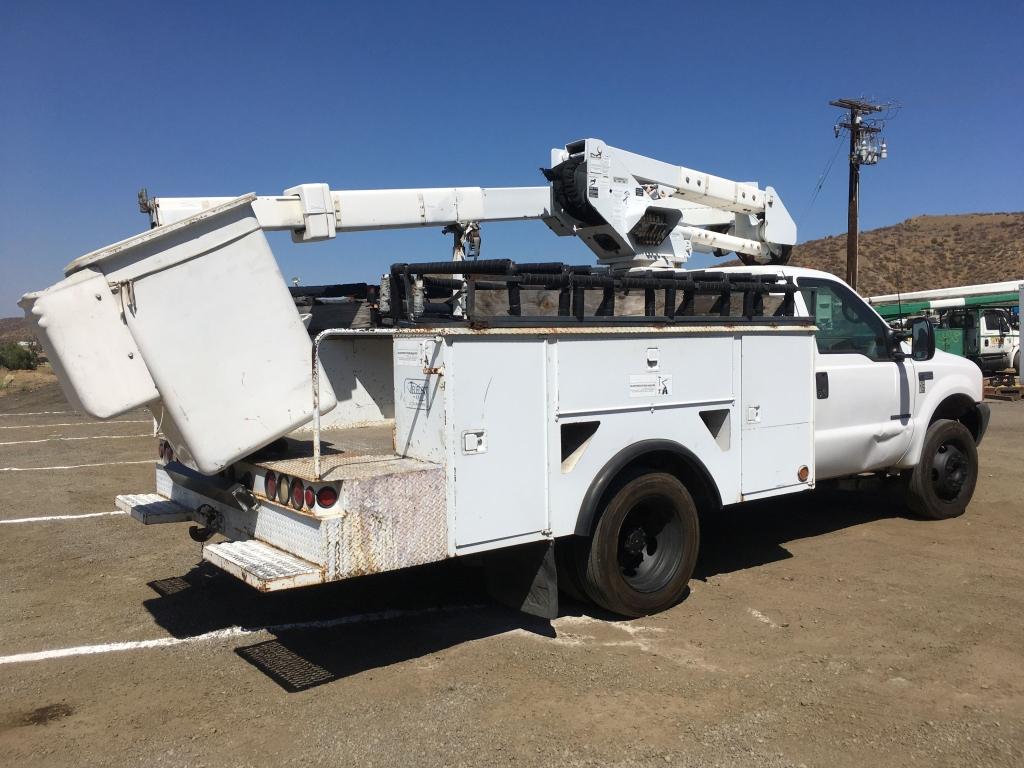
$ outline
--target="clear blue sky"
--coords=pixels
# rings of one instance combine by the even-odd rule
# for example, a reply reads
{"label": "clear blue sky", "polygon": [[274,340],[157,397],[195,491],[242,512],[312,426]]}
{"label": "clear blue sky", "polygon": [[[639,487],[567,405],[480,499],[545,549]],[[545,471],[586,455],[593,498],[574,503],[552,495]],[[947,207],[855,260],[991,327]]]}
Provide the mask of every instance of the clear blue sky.
{"label": "clear blue sky", "polygon": [[[166,196],[273,194],[300,182],[327,181],[335,188],[471,185],[503,186],[540,184],[550,148],[587,135],[641,153],[729,177],[774,185],[799,223],[801,240],[845,231],[846,170],[843,151],[810,213],[804,214],[819,176],[834,151],[832,98],[848,96],[900,101],[903,110],[888,125],[889,160],[863,172],[862,229],[886,225],[920,213],[1024,210],[1024,4],[1017,2],[821,2],[509,3],[147,2],[64,2],[4,0],[0,10],[0,316],[18,314],[17,297],[59,280],[64,263],[147,227],[134,203],[139,186]],[[286,235],[271,238],[286,276],[299,275],[305,283],[373,279],[392,261],[446,257],[449,240],[432,230],[348,235],[327,244],[293,246]],[[591,262],[583,244],[551,235],[541,222],[485,227],[484,256]]]}

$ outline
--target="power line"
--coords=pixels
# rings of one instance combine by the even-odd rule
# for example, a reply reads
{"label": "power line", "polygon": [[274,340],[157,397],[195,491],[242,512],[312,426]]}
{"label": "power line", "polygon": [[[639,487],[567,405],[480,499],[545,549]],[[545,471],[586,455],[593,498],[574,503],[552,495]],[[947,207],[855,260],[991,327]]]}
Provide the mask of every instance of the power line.
{"label": "power line", "polygon": [[812,192],[811,198],[803,212],[798,219],[798,225],[802,223],[811,210],[831,171],[835,161],[842,147],[842,143],[837,136],[835,150],[819,177],[817,182]]}

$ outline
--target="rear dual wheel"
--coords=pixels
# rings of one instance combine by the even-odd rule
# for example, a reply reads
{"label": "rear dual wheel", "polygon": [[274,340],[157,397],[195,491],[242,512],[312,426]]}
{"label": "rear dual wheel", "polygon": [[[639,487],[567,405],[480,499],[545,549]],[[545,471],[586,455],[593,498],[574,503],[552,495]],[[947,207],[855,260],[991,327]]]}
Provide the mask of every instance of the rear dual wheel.
{"label": "rear dual wheel", "polygon": [[621,479],[609,494],[590,540],[577,539],[572,542],[571,565],[565,563],[563,580],[570,595],[581,592],[598,605],[614,613],[631,617],[647,615],[667,609],[682,599],[696,564],[699,544],[699,525],[696,507],[686,487],[672,474],[654,471],[637,471]]}

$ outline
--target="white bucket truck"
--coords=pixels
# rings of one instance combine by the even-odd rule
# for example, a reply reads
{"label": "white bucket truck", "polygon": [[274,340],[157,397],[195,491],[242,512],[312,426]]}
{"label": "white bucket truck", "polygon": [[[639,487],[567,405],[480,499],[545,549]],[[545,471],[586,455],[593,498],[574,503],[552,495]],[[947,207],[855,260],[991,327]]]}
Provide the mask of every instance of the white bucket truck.
{"label": "white bucket truck", "polygon": [[[896,333],[854,292],[832,275],[786,266],[796,228],[775,191],[656,161],[589,139],[553,151],[548,185],[534,188],[333,191],[323,184],[302,185],[275,197],[142,199],[154,228],[70,263],[64,280],[21,301],[72,404],[102,420],[144,405],[161,431],[155,493],[123,494],[116,503],[145,524],[191,521],[190,534],[205,543],[203,558],[263,591],[306,586],[480,553],[494,592],[524,610],[551,617],[557,610],[557,586],[619,614],[634,616],[664,610],[682,597],[699,553],[699,518],[724,506],[812,489],[818,481],[874,473],[903,476],[913,509],[932,519],[961,514],[971,498],[978,473],[977,448],[988,418],[976,365],[936,351],[927,321]],[[297,241],[327,240],[340,231],[443,225],[455,238],[453,261],[394,265],[379,285],[324,286],[293,291],[312,295],[312,310],[301,316],[268,246],[264,230],[290,230]],[[577,235],[596,253],[600,265],[588,267],[478,259],[480,222],[540,218],[559,235]],[[738,253],[748,266],[690,272],[682,267],[693,250]],[[316,310],[333,302],[354,308],[346,325],[317,327]]]}

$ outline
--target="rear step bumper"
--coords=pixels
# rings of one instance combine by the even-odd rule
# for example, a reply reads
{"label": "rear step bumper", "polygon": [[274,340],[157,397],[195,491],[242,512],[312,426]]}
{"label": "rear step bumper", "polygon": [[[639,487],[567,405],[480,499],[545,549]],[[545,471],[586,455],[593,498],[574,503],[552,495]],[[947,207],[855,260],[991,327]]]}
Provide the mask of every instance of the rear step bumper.
{"label": "rear step bumper", "polygon": [[[259,590],[264,592],[318,584],[326,581],[324,568],[259,540],[253,539],[241,541],[229,541],[203,545],[203,559]],[[188,508],[156,494],[126,494],[116,497],[116,507],[146,525],[193,521],[197,518]]]}
{"label": "rear step bumper", "polygon": [[240,579],[260,591],[271,591],[319,584],[325,581],[323,569],[310,562],[300,559],[262,542],[252,541],[226,542],[203,546],[203,559]]}
{"label": "rear step bumper", "polygon": [[440,468],[368,478],[351,478],[343,482],[337,512],[329,517],[306,514],[260,498],[256,507],[245,509],[229,505],[213,491],[207,496],[202,485],[191,481],[188,488],[176,482],[163,467],[156,467],[157,493],[119,495],[116,506],[144,524],[194,521],[225,536],[230,541],[204,545],[203,558],[262,591],[286,589],[398,569],[443,560],[450,556],[445,504],[443,472]]}
{"label": "rear step bumper", "polygon": [[138,521],[146,525],[166,523],[172,523],[192,521],[194,517],[191,511],[180,505],[156,494],[124,494],[116,497],[115,504],[118,509],[129,514]]}

